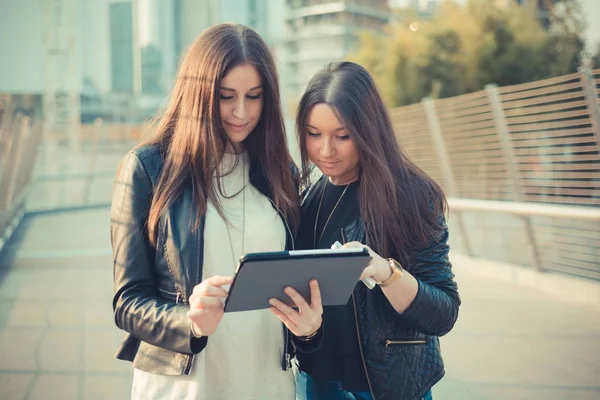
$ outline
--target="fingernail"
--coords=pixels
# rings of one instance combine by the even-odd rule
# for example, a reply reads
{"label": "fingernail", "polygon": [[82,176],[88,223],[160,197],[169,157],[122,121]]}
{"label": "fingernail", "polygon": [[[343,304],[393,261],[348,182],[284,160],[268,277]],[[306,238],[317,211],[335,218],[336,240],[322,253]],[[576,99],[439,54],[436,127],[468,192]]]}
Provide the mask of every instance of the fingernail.
{"label": "fingernail", "polygon": [[286,289],[285,287],[285,292],[289,294],[292,292],[292,288],[288,287]]}
{"label": "fingernail", "polygon": [[273,299],[271,299],[270,298],[269,303],[274,306],[276,303],[277,302]]}

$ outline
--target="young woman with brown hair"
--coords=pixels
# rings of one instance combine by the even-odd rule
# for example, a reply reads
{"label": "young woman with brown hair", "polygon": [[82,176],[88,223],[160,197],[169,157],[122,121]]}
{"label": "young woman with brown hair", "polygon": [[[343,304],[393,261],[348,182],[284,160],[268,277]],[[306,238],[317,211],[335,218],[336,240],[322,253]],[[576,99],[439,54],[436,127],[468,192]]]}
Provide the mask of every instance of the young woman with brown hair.
{"label": "young woman with brown hair", "polygon": [[[292,350],[289,332],[269,310],[223,314],[223,302],[241,253],[278,251],[293,247],[293,237],[299,222],[298,198],[293,165],[287,149],[275,64],[266,44],[255,32],[241,25],[223,24],[208,29],[190,47],[180,65],[174,89],[153,137],[125,156],[115,183],[111,212],[111,235],[113,250],[115,292],[113,306],[116,325],[129,333],[117,353],[119,359],[132,361],[134,368],[132,399],[295,399],[294,377],[289,367]],[[303,311],[295,316],[293,325],[288,324],[297,346],[309,348],[312,344],[301,337],[313,337],[322,323],[318,287],[314,282],[311,306],[293,290],[290,296]]]}
{"label": "young woman with brown hair", "polygon": [[[311,79],[299,105],[297,124],[302,160],[302,183],[307,189],[302,200],[301,223],[298,238],[299,248],[330,248],[335,241],[345,242],[345,247],[368,247],[373,259],[360,278],[370,277],[379,283],[371,291],[359,281],[348,304],[338,307],[324,307],[322,344],[317,351],[310,353],[299,352],[298,394],[300,399],[375,399],[380,400],[431,399],[431,388],[444,374],[438,338],[451,330],[457,318],[460,301],[448,258],[448,232],[444,217],[446,200],[439,186],[407,158],[398,145],[388,113],[371,77],[365,69],[355,63],[343,62],[328,65]],[[311,185],[310,179],[313,165],[322,170],[323,176]]]}

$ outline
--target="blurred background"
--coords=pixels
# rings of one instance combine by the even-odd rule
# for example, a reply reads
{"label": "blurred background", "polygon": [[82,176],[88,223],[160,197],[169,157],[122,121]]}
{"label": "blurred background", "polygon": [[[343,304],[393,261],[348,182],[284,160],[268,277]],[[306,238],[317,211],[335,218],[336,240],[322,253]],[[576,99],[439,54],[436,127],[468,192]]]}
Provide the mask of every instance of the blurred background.
{"label": "blurred background", "polygon": [[252,27],[268,42],[277,60],[290,149],[296,161],[299,153],[293,125],[297,102],[311,76],[327,62],[346,59],[360,63],[372,73],[389,108],[400,143],[411,159],[443,187],[448,197],[451,255],[463,302],[457,327],[441,341],[448,374],[433,390],[435,399],[600,399],[600,0],[219,0],[0,0],[0,399],[128,399],[132,367],[112,357],[123,336],[112,320],[112,264],[109,231],[109,209],[113,179],[120,160],[144,133],[148,119],[167,101],[180,58],[188,45],[206,28],[219,22],[238,22]]}

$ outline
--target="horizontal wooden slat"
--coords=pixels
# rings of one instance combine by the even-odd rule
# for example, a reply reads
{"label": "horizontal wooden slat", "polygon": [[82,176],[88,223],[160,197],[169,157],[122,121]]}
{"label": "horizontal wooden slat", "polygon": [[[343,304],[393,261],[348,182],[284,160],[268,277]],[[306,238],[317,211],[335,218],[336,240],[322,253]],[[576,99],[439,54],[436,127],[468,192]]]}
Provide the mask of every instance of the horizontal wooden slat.
{"label": "horizontal wooden slat", "polygon": [[597,196],[600,198],[600,189],[584,189],[562,188],[557,187],[553,188],[537,188],[527,187],[523,189],[523,193],[530,194],[546,194],[551,195],[574,196]]}
{"label": "horizontal wooden slat", "polygon": [[500,95],[500,100],[504,102],[518,99],[522,99],[541,96],[542,95],[550,94],[554,94],[560,92],[568,91],[576,89],[581,89],[582,85],[580,81],[564,84],[525,91],[517,92],[506,94]]}
{"label": "horizontal wooden slat", "polygon": [[556,263],[557,262],[546,261],[543,266],[543,269],[546,269],[550,271],[560,272],[565,274],[570,275],[587,278],[589,279],[600,280],[600,272],[590,271],[586,269],[583,270],[562,264]]}
{"label": "horizontal wooden slat", "polygon": [[496,164],[492,165],[488,165],[483,162],[468,162],[469,160],[460,160],[452,160],[453,173],[454,171],[456,176],[461,172],[466,171],[470,172],[477,173],[485,171],[490,172],[508,172],[505,166]]}
{"label": "horizontal wooden slat", "polygon": [[501,154],[501,150],[499,146],[495,147],[488,144],[477,144],[467,145],[468,141],[463,145],[458,145],[452,146],[448,145],[447,148],[448,153],[462,156],[468,154],[475,156],[488,157],[492,154]]}
{"label": "horizontal wooden slat", "polygon": [[584,128],[577,128],[557,130],[546,131],[538,132],[533,131],[518,133],[511,133],[510,136],[511,140],[515,142],[520,141],[535,140],[542,139],[550,137],[567,137],[579,135],[590,135],[594,133],[591,127],[586,127]]}
{"label": "horizontal wooden slat", "polygon": [[466,109],[445,111],[436,113],[437,117],[441,120],[452,118],[457,118],[469,115],[476,115],[484,113],[488,113],[492,111],[489,104],[485,104],[479,106],[467,108]]}
{"label": "horizontal wooden slat", "polygon": [[[535,147],[531,148],[515,148],[514,152],[519,161],[529,157],[535,157],[558,156],[573,157],[573,160],[581,160],[581,157],[588,155],[600,160],[600,156],[596,151],[597,147],[593,142],[587,145],[581,146],[564,148],[560,147],[544,148]],[[595,154],[582,154],[585,153],[596,152]],[[571,159],[567,159],[566,161],[571,161]]]}
{"label": "horizontal wooden slat", "polygon": [[591,270],[600,271],[600,264],[597,257],[589,254],[573,252],[559,252],[555,251],[550,247],[542,247],[542,254],[545,254],[541,257],[546,257],[546,259],[551,259],[555,260],[559,262],[567,263],[576,267],[582,268],[586,268]]}
{"label": "horizontal wooden slat", "polygon": [[525,132],[532,131],[538,131],[544,129],[558,129],[573,126],[581,126],[590,125],[590,121],[589,118],[580,118],[580,119],[561,121],[540,123],[538,124],[525,124],[509,125],[508,128],[511,133]]}
{"label": "horizontal wooden slat", "polygon": [[486,129],[495,128],[494,121],[490,120],[481,122],[465,124],[461,126],[447,127],[442,129],[443,134],[446,134],[456,132],[474,131],[478,131],[482,129]]}
{"label": "horizontal wooden slat", "polygon": [[543,203],[560,204],[583,205],[600,205],[600,199],[581,198],[569,197],[549,197],[530,195],[524,195],[523,197],[526,201],[530,201]]}
{"label": "horizontal wooden slat", "polygon": [[512,125],[526,123],[537,123],[549,121],[559,120],[567,118],[571,118],[583,116],[587,116],[589,121],[589,113],[587,109],[583,110],[579,110],[567,112],[559,112],[540,114],[529,116],[507,118],[507,124]]}
{"label": "horizontal wooden slat", "polygon": [[522,172],[524,177],[532,179],[574,179],[581,178],[596,179],[600,179],[600,172],[562,172],[540,171],[535,172]]}
{"label": "horizontal wooden slat", "polygon": [[563,226],[552,226],[536,225],[535,228],[536,234],[551,234],[556,235],[562,238],[568,238],[579,241],[586,241],[591,240],[593,241],[600,240],[600,231],[597,229],[583,229],[579,226],[576,226],[573,222],[571,224]]}
{"label": "horizontal wooden slat", "polygon": [[[567,163],[563,164],[555,163],[543,163],[543,168],[548,171],[559,171],[563,172],[589,170],[595,172],[600,172],[600,163],[585,163],[579,164]],[[535,165],[529,164],[519,164],[519,169],[522,171],[537,171],[538,169]]]}
{"label": "horizontal wooden slat", "polygon": [[477,101],[481,99],[487,99],[488,97],[486,91],[480,91],[471,93],[443,99],[436,100],[435,104],[440,107],[455,106],[461,104]]}
{"label": "horizontal wooden slat", "polygon": [[493,115],[490,113],[481,113],[483,114],[470,115],[462,117],[456,118],[439,118],[439,123],[441,127],[449,127],[460,126],[474,122],[487,121],[493,121]]}
{"label": "horizontal wooden slat", "polygon": [[469,138],[483,136],[496,135],[497,131],[495,127],[490,127],[490,128],[470,130],[465,130],[453,132],[444,132],[443,136],[445,141],[451,140],[455,138]]}
{"label": "horizontal wooden slat", "polygon": [[[545,253],[545,258],[560,261],[572,261],[595,264],[600,272],[600,256],[583,251],[577,251],[578,248],[566,245],[538,245],[539,250]],[[599,252],[600,252],[600,249],[595,249]]]}
{"label": "horizontal wooden slat", "polygon": [[558,104],[554,104],[542,106],[537,106],[522,108],[518,108],[510,109],[505,111],[505,115],[510,121],[510,118],[528,115],[532,115],[550,112],[559,111],[576,108],[583,107],[587,107],[587,101],[583,100],[578,100],[576,101],[562,102]]}
{"label": "horizontal wooden slat", "polygon": [[551,184],[545,184],[544,182],[540,182],[528,180],[523,180],[521,184],[524,188],[542,187],[577,188],[593,188],[595,189],[600,188],[600,181],[595,182],[593,181],[565,181],[561,182],[557,181],[551,182]]}
{"label": "horizontal wooden slat", "polygon": [[539,240],[548,241],[573,245],[579,245],[588,248],[600,248],[600,237],[595,238],[593,237],[582,237],[578,236],[561,234],[559,230],[562,228],[558,227],[542,227],[544,228],[533,227],[535,237]]}
{"label": "horizontal wooden slat", "polygon": [[596,139],[591,136],[586,136],[584,137],[578,137],[556,138],[551,138],[539,139],[539,143],[535,144],[533,141],[523,142],[513,142],[513,147],[518,148],[529,148],[538,146],[542,145],[545,146],[549,146],[568,145],[588,143],[592,144],[596,144]]}
{"label": "horizontal wooden slat", "polygon": [[394,125],[397,129],[403,129],[422,128],[427,127],[427,121],[415,120],[414,120],[404,123],[398,123]]}
{"label": "horizontal wooden slat", "polygon": [[505,94],[547,86],[554,85],[561,83],[566,82],[577,79],[581,79],[579,73],[573,73],[573,74],[556,77],[532,82],[501,87],[497,89],[501,94]]}
{"label": "horizontal wooden slat", "polygon": [[585,98],[585,94],[582,92],[575,92],[571,93],[565,93],[550,95],[542,97],[522,100],[514,100],[501,103],[504,110],[518,108],[524,108],[530,106],[541,104],[552,103],[563,101],[576,98]]}
{"label": "horizontal wooden slat", "polygon": [[[590,155],[579,155],[575,156],[568,154],[562,154],[554,155],[542,154],[544,164],[549,162],[553,163],[578,161],[576,162],[587,161],[596,161],[600,166],[600,156],[596,154]],[[520,156],[517,162],[521,165],[532,164],[539,164],[541,160],[537,160],[522,158]]]}

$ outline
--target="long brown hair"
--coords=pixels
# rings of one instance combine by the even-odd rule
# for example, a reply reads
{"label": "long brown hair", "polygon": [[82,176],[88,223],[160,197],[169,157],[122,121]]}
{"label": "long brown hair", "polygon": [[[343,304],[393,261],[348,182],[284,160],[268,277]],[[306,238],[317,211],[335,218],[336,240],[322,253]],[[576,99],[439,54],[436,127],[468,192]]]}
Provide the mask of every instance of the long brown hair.
{"label": "long brown hair", "polygon": [[249,28],[238,24],[219,24],[204,31],[188,49],[180,64],[175,85],[166,108],[156,117],[157,127],[152,137],[139,146],[159,145],[164,158],[164,165],[154,193],[149,213],[148,230],[151,243],[156,244],[158,223],[161,216],[176,200],[188,185],[192,187],[193,199],[198,211],[196,220],[191,222],[191,230],[199,227],[200,216],[205,214],[208,199],[216,206],[220,215],[225,218],[218,200],[219,183],[213,184],[213,175],[223,156],[229,140],[223,128],[219,110],[219,96],[221,80],[234,67],[248,63],[256,68],[262,80],[263,107],[260,121],[244,142],[252,161],[259,164],[271,190],[275,205],[283,213],[292,229],[297,226],[299,217],[298,198],[291,170],[292,160],[288,151],[280,99],[278,78],[274,60],[266,44],[258,34]]}
{"label": "long brown hair", "polygon": [[407,265],[408,254],[432,241],[443,228],[439,218],[447,209],[446,199],[441,188],[403,153],[398,144],[388,112],[371,76],[362,66],[350,62],[329,63],[311,79],[299,104],[296,125],[300,143],[302,167],[301,182],[304,187],[309,186],[312,167],[306,150],[307,120],[312,109],[317,104],[324,103],[332,107],[340,121],[349,131],[360,157],[360,182],[359,199],[360,213],[364,222],[367,244],[384,257],[398,257],[399,261]]}

